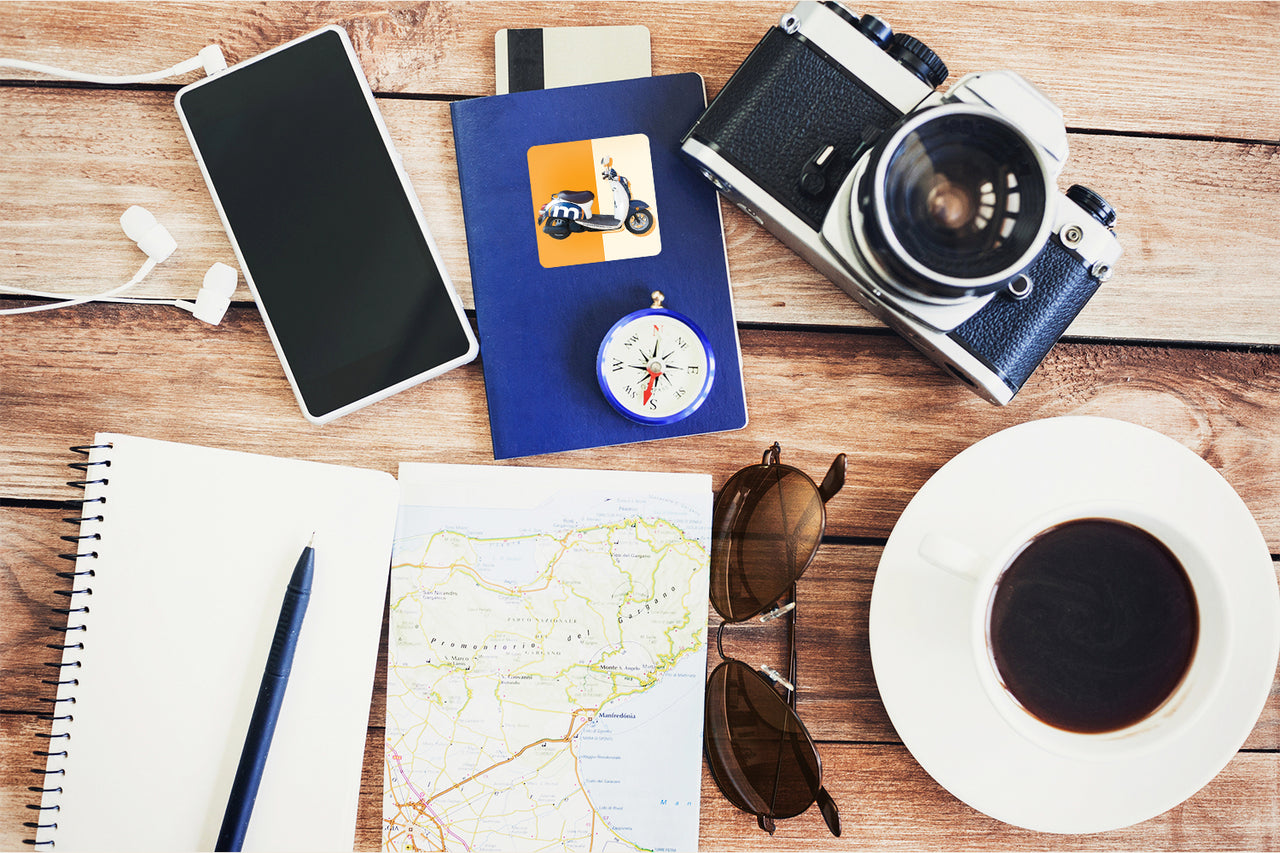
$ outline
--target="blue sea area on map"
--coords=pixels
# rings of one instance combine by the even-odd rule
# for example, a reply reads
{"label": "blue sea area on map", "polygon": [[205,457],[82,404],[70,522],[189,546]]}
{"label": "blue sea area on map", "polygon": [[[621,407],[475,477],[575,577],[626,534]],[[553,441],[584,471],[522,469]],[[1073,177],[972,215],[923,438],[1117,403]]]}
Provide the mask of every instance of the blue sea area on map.
{"label": "blue sea area on map", "polygon": [[705,646],[696,654],[688,654],[650,690],[606,705],[574,741],[582,776],[591,803],[618,836],[638,847],[657,851],[697,849],[700,792],[705,655]]}

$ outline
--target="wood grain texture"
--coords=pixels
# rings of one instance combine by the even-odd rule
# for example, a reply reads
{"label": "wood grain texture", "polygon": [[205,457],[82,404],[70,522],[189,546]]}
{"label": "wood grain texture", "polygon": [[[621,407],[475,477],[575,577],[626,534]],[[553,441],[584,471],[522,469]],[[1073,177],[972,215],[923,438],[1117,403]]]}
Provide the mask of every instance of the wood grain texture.
{"label": "wood grain texture", "polygon": [[[1072,413],[1116,417],[1156,429],[1180,441],[1211,463],[1242,494],[1274,552],[1280,551],[1280,387],[1280,354],[1070,343],[1058,345],[1012,404],[1001,409],[981,401],[893,334],[743,330],[741,336],[749,422],[745,430],[644,444],[587,450],[527,458],[523,465],[705,471],[721,482],[779,439],[791,463],[820,474],[838,451],[849,454],[849,483],[830,505],[830,534],[885,537],[909,499],[944,462],[980,438],[1027,420]],[[216,330],[164,307],[99,305],[87,309],[5,318],[0,339],[0,401],[7,428],[0,434],[0,497],[64,498],[65,447],[86,441],[95,431],[113,431],[395,471],[400,461],[493,462],[480,363],[468,365],[316,430],[303,420],[255,310],[237,306]]]}
{"label": "wood grain texture", "polygon": [[[1251,509],[1273,554],[1280,554],[1280,293],[1275,286],[1280,217],[1279,3],[1011,2],[964,0],[942,5],[890,0],[868,10],[930,44],[951,67],[950,85],[967,72],[1009,67],[1029,77],[1063,109],[1073,150],[1059,185],[1086,182],[1115,204],[1124,255],[1117,270],[1009,407],[992,408],[946,376],[737,210],[722,204],[751,422],[743,431],[515,460],[518,465],[688,471],[711,474],[715,488],[777,439],[787,462],[818,476],[839,451],[849,454],[848,484],[828,505],[828,539],[799,586],[799,712],[820,745],[828,786],[840,806],[846,834],[832,839],[813,809],[766,836],[703,776],[702,849],[1051,850],[1280,850],[1280,680],[1240,754],[1198,794],[1162,816],[1122,831],[1084,836],[1043,835],[1017,829],[973,811],[938,786],[904,748],[880,700],[870,662],[867,612],[882,545],[909,499],[942,464],[972,443],[1009,426],[1056,415],[1101,415],[1146,425],[1176,439],[1218,469]],[[67,448],[103,430],[393,471],[402,460],[493,464],[481,363],[469,365],[321,428],[303,420],[244,286],[224,325],[212,329],[171,308],[105,305],[0,320],[0,849],[21,849],[37,750],[48,744],[46,671],[56,631],[63,510],[48,502],[70,497]],[[604,23],[649,25],[655,74],[699,71],[713,96],[791,0],[696,5],[683,2],[341,3],[261,2],[75,3],[0,2],[0,55],[107,73],[134,73],[166,67],[216,40],[234,62],[331,22],[347,27],[465,304],[473,306],[448,109],[449,100],[493,92],[493,32],[501,27]],[[138,293],[190,299],[208,265],[234,257],[173,110],[173,86],[109,88],[36,82],[36,76],[0,69],[0,284],[87,293],[121,284],[143,259],[118,228],[117,217],[130,203],[147,205],[175,234],[180,250]],[[369,718],[355,847],[375,851],[381,843],[386,617]],[[778,625],[735,625],[725,631],[726,652],[753,663],[782,662],[784,633]]]}
{"label": "wood grain texture", "polygon": [[[753,820],[724,801],[703,768],[703,849],[844,849],[851,844],[860,849],[918,848],[923,837],[940,849],[985,849],[1007,846],[1060,850],[1097,849],[1273,849],[1276,827],[1267,810],[1274,805],[1280,761],[1280,694],[1276,688],[1245,748],[1262,752],[1244,752],[1199,794],[1167,814],[1132,829],[1079,838],[1036,834],[1012,828],[979,814],[941,791],[904,749],[884,711],[875,688],[866,633],[867,613],[879,547],[826,543],[801,582],[799,592],[800,715],[820,745],[827,784],[840,805],[846,833],[840,842],[827,836],[816,813],[781,823],[777,837],[757,836]],[[16,599],[11,587],[26,589],[32,606],[7,612],[0,629],[0,764],[0,848],[18,849],[32,778],[27,773],[50,725],[34,716],[42,709],[35,698],[52,689],[38,687],[43,644],[55,634],[48,631],[48,607],[61,583],[53,579],[63,511],[0,508],[0,592],[7,603]],[[356,850],[380,849],[387,631],[385,616],[373,693],[357,823]],[[725,653],[749,662],[781,664],[785,650],[782,627],[744,624],[726,630]],[[708,670],[718,663],[718,654],[708,649]]]}
{"label": "wood grain texture", "polygon": [[[824,543],[799,585],[797,639],[801,670],[799,674],[799,711],[811,734],[820,741],[875,743],[901,742],[881,702],[871,667],[868,621],[873,582],[882,547]],[[1270,698],[1243,749],[1280,751],[1280,682],[1273,682]],[[745,661],[767,663],[778,667],[785,663],[785,647],[778,644],[781,627],[772,633],[772,646],[765,631],[758,640],[737,646],[737,625],[726,630],[726,654],[737,656],[734,649],[746,649]],[[946,713],[945,698],[941,699],[938,713]]]}
{"label": "wood grain texture", "polygon": [[43,682],[57,679],[57,670],[43,664],[60,659],[60,653],[45,646],[63,642],[61,633],[52,628],[67,625],[66,617],[50,612],[53,607],[66,608],[68,604],[54,592],[70,588],[69,581],[57,577],[55,573],[69,571],[71,564],[56,557],[70,544],[60,540],[59,536],[76,533],[75,529],[60,520],[72,514],[62,509],[51,510],[0,508],[0,601],[2,605],[0,623],[0,712],[40,713],[49,711],[49,703],[56,695],[57,687]]}
{"label": "wood grain texture", "polygon": [[60,660],[60,652],[45,648],[48,643],[62,643],[61,634],[50,626],[67,624],[49,609],[66,606],[53,592],[69,586],[54,574],[70,564],[56,558],[65,543],[57,538],[71,529],[60,520],[68,514],[59,510],[35,510],[0,507],[0,850],[23,849],[22,839],[35,837],[21,825],[37,814],[25,807],[40,797],[28,788],[40,785],[44,775],[30,772],[44,769],[44,758],[32,754],[37,750],[49,751],[52,723],[39,715],[48,713],[57,688],[42,681],[56,679],[56,669],[43,666],[45,662]]}
{"label": "wood grain texture", "polygon": [[829,835],[815,807],[791,820],[780,822],[773,838],[756,829],[754,818],[733,808],[704,777],[701,849],[713,850],[775,851],[780,850],[979,850],[1012,849],[1066,851],[1151,850],[1276,850],[1279,839],[1274,819],[1280,757],[1269,753],[1240,753],[1222,773],[1187,801],[1162,815],[1126,829],[1086,835],[1058,835],[1032,832],[1004,824],[980,813],[945,793],[902,746],[871,744],[822,744],[824,781],[840,810],[844,834],[838,839]]}
{"label": "wood grain texture", "polygon": [[[870,669],[866,635],[866,613],[879,547],[827,544],[800,585],[801,714],[820,743],[829,784],[842,807],[847,833],[842,843],[828,838],[812,813],[784,823],[774,840],[756,836],[749,818],[728,806],[704,777],[704,849],[835,849],[853,842],[858,848],[919,849],[924,841],[938,849],[987,849],[1006,846],[1036,849],[1274,849],[1275,822],[1270,819],[1276,797],[1278,704],[1275,691],[1246,747],[1269,752],[1241,755],[1201,793],[1170,813],[1129,830],[1082,838],[1037,835],[1014,829],[976,813],[943,793],[900,746],[878,699]],[[16,848],[23,835],[16,831],[26,803],[24,765],[48,725],[35,719],[39,696],[52,689],[38,687],[44,640],[51,639],[45,609],[54,598],[57,537],[64,529],[61,510],[0,509],[0,575],[5,611],[0,642],[0,767],[7,768],[0,796],[0,849]],[[382,709],[386,666],[381,662],[372,700],[356,849],[377,850],[380,827]],[[751,661],[779,661],[778,635],[744,626],[729,633],[727,652]],[[820,471],[819,460],[810,458],[807,467]]]}
{"label": "wood grain texture", "polygon": [[[651,32],[654,74],[696,71],[705,77],[710,94],[717,92],[756,42],[793,2],[720,3],[714,7],[680,2],[573,2],[552,4],[526,1],[506,3],[166,3],[163,14],[130,4],[20,2],[0,4],[0,55],[113,74],[137,73],[168,67],[212,42],[222,45],[229,61],[241,60],[329,23],[348,28],[374,90],[382,92],[481,95],[493,94],[494,32],[503,27],[563,26],[599,23],[647,25]],[[1062,107],[1069,126],[1141,133],[1170,133],[1273,141],[1280,137],[1280,119],[1266,106],[1280,99],[1273,59],[1280,54],[1280,8],[1264,1],[1215,5],[1210,12],[1185,3],[989,2],[972,0],[941,5],[916,2],[883,2],[863,8],[929,44],[950,67],[949,86],[966,73],[1008,67],[1031,79]],[[5,79],[35,76],[6,70]]]}
{"label": "wood grain texture", "polygon": [[[1280,842],[1273,817],[1280,760],[1274,753],[1240,753],[1219,775],[1189,800],[1160,816],[1124,830],[1082,836],[1050,835],[1014,828],[979,813],[943,791],[899,744],[821,744],[825,781],[840,808],[844,833],[841,839],[831,838],[814,809],[780,824],[773,838],[756,829],[754,818],[737,810],[721,796],[703,768],[700,849],[731,851],[824,850],[982,850],[1005,849],[1078,851],[1103,850],[1250,851],[1275,850]],[[30,818],[31,791],[30,750],[47,724],[26,715],[0,714],[0,833],[0,849],[23,850],[22,839],[30,837],[21,824]],[[380,808],[371,789],[362,791],[354,850],[380,850]],[[381,733],[372,731],[366,746],[366,766],[381,761]]]}
{"label": "wood grain texture", "polygon": [[[1276,754],[1243,752],[1197,794],[1160,816],[1122,830],[1084,835],[1059,835],[1034,832],[1011,826],[977,812],[942,789],[900,744],[820,743],[825,783],[839,807],[844,831],[840,839],[831,837],[814,807],[796,818],[779,822],[775,836],[769,836],[757,829],[754,817],[736,809],[720,793],[703,764],[700,849],[716,851],[852,850],[949,851],[953,850],[1120,851],[1143,850],[1200,851],[1274,851],[1280,841],[1273,818],[1280,759]],[[361,800],[355,850],[380,850],[380,813],[367,793]],[[368,749],[366,762],[381,761],[381,750]],[[376,744],[372,730],[369,743]]]}
{"label": "wood grain texture", "polygon": [[[205,271],[214,261],[236,262],[175,113],[170,92],[0,87],[0,142],[6,165],[0,172],[0,262],[0,285],[83,294],[100,293],[128,280],[143,257],[119,229],[117,218],[131,203],[146,206],[170,229],[181,248],[133,292],[140,296],[193,298]],[[1115,277],[1098,292],[1068,331],[1073,336],[1280,345],[1280,290],[1272,286],[1280,244],[1280,161],[1273,145],[1073,134],[1073,151],[1059,185],[1081,182],[1099,189],[1119,210],[1118,231],[1124,252]],[[725,235],[737,314],[740,322],[859,327],[880,326],[862,307],[726,202]],[[473,307],[465,231],[458,210],[458,184],[447,101],[382,100],[380,105],[465,306]],[[242,279],[238,299],[251,299]]]}
{"label": "wood grain texture", "polygon": [[0,849],[15,851],[33,849],[22,842],[33,837],[30,830],[23,826],[23,822],[32,821],[36,813],[26,807],[39,799],[40,794],[29,791],[29,787],[42,785],[43,774],[32,773],[32,769],[43,769],[43,759],[33,756],[33,750],[48,750],[50,723],[29,714],[0,712]]}

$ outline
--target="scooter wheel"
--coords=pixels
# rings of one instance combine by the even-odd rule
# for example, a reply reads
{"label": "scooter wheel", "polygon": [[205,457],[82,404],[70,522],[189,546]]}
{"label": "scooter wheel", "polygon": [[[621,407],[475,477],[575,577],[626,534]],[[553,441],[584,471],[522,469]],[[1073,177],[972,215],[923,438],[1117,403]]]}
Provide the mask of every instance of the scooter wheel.
{"label": "scooter wheel", "polygon": [[570,229],[566,220],[559,218],[553,218],[547,222],[543,230],[549,236],[557,240],[562,240],[567,238],[570,233]]}
{"label": "scooter wheel", "polygon": [[637,235],[643,235],[652,230],[655,224],[655,219],[652,213],[647,209],[637,209],[630,214],[625,221],[625,228],[631,233]]}

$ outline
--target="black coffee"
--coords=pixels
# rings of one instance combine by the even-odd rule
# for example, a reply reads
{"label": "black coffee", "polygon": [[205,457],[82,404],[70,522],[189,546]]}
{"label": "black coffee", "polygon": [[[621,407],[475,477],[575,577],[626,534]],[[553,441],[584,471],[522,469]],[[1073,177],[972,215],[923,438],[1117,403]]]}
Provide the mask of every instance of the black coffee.
{"label": "black coffee", "polygon": [[1198,637],[1198,611],[1192,586],[1181,564],[1162,542],[1139,528],[1114,520],[1080,519],[1049,528],[1028,543],[999,578],[989,606],[988,642],[999,676],[1012,696],[1033,715],[1052,726],[1075,732],[1098,733],[1114,731],[1139,722],[1159,707],[1178,685],[1190,665]]}

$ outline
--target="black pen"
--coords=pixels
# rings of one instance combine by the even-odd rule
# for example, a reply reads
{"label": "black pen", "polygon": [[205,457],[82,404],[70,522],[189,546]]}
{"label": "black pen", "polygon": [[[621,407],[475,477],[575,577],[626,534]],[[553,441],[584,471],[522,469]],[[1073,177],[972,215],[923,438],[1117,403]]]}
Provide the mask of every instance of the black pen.
{"label": "black pen", "polygon": [[215,849],[219,851],[240,851],[254,805],[285,692],[299,635],[309,600],[314,569],[314,533],[312,539],[301,553],[288,585],[265,669]]}

